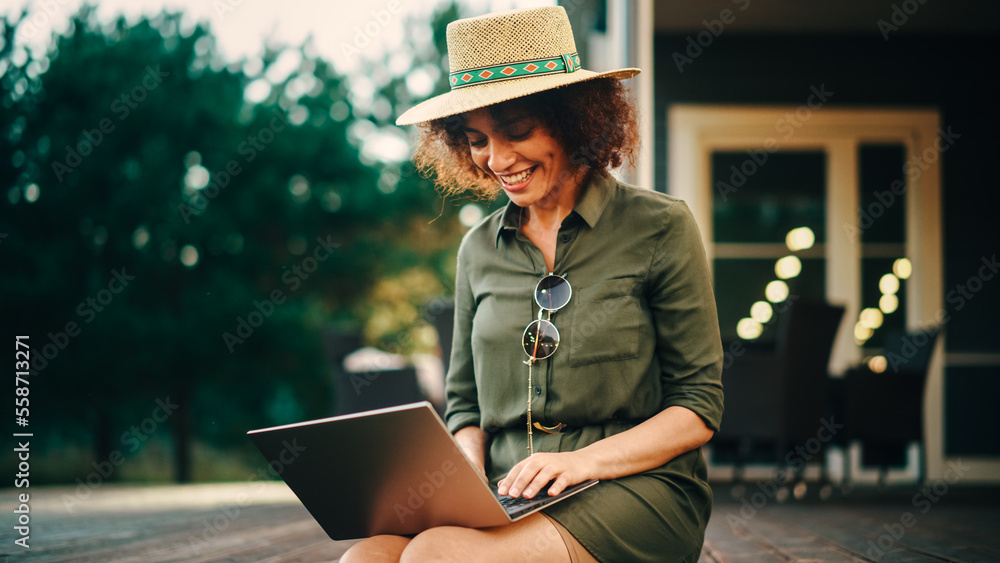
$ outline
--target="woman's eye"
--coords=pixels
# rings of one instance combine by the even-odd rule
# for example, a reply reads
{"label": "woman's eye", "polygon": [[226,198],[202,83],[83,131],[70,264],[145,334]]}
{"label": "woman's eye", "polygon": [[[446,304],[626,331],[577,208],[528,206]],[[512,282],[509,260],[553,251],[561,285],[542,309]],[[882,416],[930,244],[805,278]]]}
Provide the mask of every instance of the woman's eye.
{"label": "woman's eye", "polygon": [[471,147],[484,147],[486,144],[486,140],[485,138],[481,139],[477,139],[469,138],[469,143]]}
{"label": "woman's eye", "polygon": [[512,132],[509,136],[510,140],[517,141],[521,141],[526,139],[530,137],[534,130],[534,128],[529,128],[521,132]]}

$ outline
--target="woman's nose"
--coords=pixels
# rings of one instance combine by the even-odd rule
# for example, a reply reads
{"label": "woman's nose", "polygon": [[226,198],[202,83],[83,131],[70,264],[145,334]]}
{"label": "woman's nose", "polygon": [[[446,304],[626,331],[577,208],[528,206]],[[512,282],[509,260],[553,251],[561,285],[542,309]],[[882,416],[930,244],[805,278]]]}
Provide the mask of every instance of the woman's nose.
{"label": "woman's nose", "polygon": [[494,173],[505,172],[512,166],[516,159],[515,153],[509,143],[501,141],[490,143],[490,153],[488,161],[488,165]]}

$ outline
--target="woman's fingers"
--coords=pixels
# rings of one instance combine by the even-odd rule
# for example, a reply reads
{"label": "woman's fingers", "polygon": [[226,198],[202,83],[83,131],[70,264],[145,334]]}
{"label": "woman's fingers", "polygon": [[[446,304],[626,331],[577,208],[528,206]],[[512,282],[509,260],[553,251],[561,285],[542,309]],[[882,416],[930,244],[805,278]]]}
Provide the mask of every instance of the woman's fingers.
{"label": "woman's fingers", "polygon": [[565,473],[556,478],[552,486],[548,488],[547,494],[551,496],[556,496],[560,494],[569,486],[576,483],[569,483],[570,480]]}
{"label": "woman's fingers", "polygon": [[528,483],[521,492],[521,495],[527,498],[533,498],[553,479],[541,476],[548,473],[539,472],[535,479]]}
{"label": "woman's fingers", "polygon": [[571,462],[571,452],[564,453],[548,453],[536,454],[517,464],[499,484],[498,493],[514,497],[523,496],[527,498],[532,498],[544,490],[548,482],[556,482],[544,492],[551,495],[558,494],[567,487],[584,479],[577,475]]}
{"label": "woman's fingers", "polygon": [[520,496],[525,487],[536,474],[539,467],[534,458],[540,454],[536,454],[522,461],[513,467],[505,478],[501,482],[497,492],[514,497]]}

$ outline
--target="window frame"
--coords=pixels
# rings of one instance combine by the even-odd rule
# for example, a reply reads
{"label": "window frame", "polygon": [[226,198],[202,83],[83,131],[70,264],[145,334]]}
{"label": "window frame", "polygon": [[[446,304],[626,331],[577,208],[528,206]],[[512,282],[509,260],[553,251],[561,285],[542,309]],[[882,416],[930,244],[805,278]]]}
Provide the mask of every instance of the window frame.
{"label": "window frame", "polygon": [[[906,305],[907,331],[939,323],[945,311],[943,300],[943,256],[940,152],[937,145],[941,119],[937,109],[843,108],[796,106],[750,106],[674,104],[668,110],[668,193],[686,201],[698,222],[711,268],[717,253],[713,239],[713,188],[711,184],[711,154],[715,151],[736,151],[753,149],[796,150],[821,150],[827,154],[825,244],[827,301],[845,305],[846,312],[831,355],[830,370],[836,377],[861,359],[862,349],[854,342],[853,329],[861,307],[861,277],[862,241],[848,236],[846,226],[856,226],[860,202],[858,152],[861,144],[891,143],[905,146],[907,164],[918,163],[920,173],[906,174],[906,254],[913,264]],[[928,477],[939,478],[944,473],[944,332],[937,340],[929,371],[925,397],[925,442]],[[735,245],[727,242],[722,254],[733,254]]]}

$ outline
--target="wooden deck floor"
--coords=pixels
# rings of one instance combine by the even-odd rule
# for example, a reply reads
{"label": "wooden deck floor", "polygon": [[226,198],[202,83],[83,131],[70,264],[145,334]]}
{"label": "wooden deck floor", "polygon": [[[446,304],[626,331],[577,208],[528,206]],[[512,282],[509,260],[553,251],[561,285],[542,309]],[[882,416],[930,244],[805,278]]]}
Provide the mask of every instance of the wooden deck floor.
{"label": "wooden deck floor", "polygon": [[[18,535],[10,533],[17,489],[0,489],[0,512],[2,516],[0,562],[159,562],[164,561],[295,562],[336,561],[352,542],[332,542],[282,483],[238,483],[177,486],[138,486],[104,485],[92,490],[69,487],[31,488],[29,550],[13,544]],[[780,503],[751,490],[739,499],[732,499],[728,487],[720,487],[701,559],[704,563],[794,561],[874,561],[897,562],[946,561],[979,562],[1000,561],[1000,495],[996,490],[978,491],[952,489],[932,502],[928,496],[914,497],[918,489],[878,495],[860,492],[823,502],[806,500]]]}

